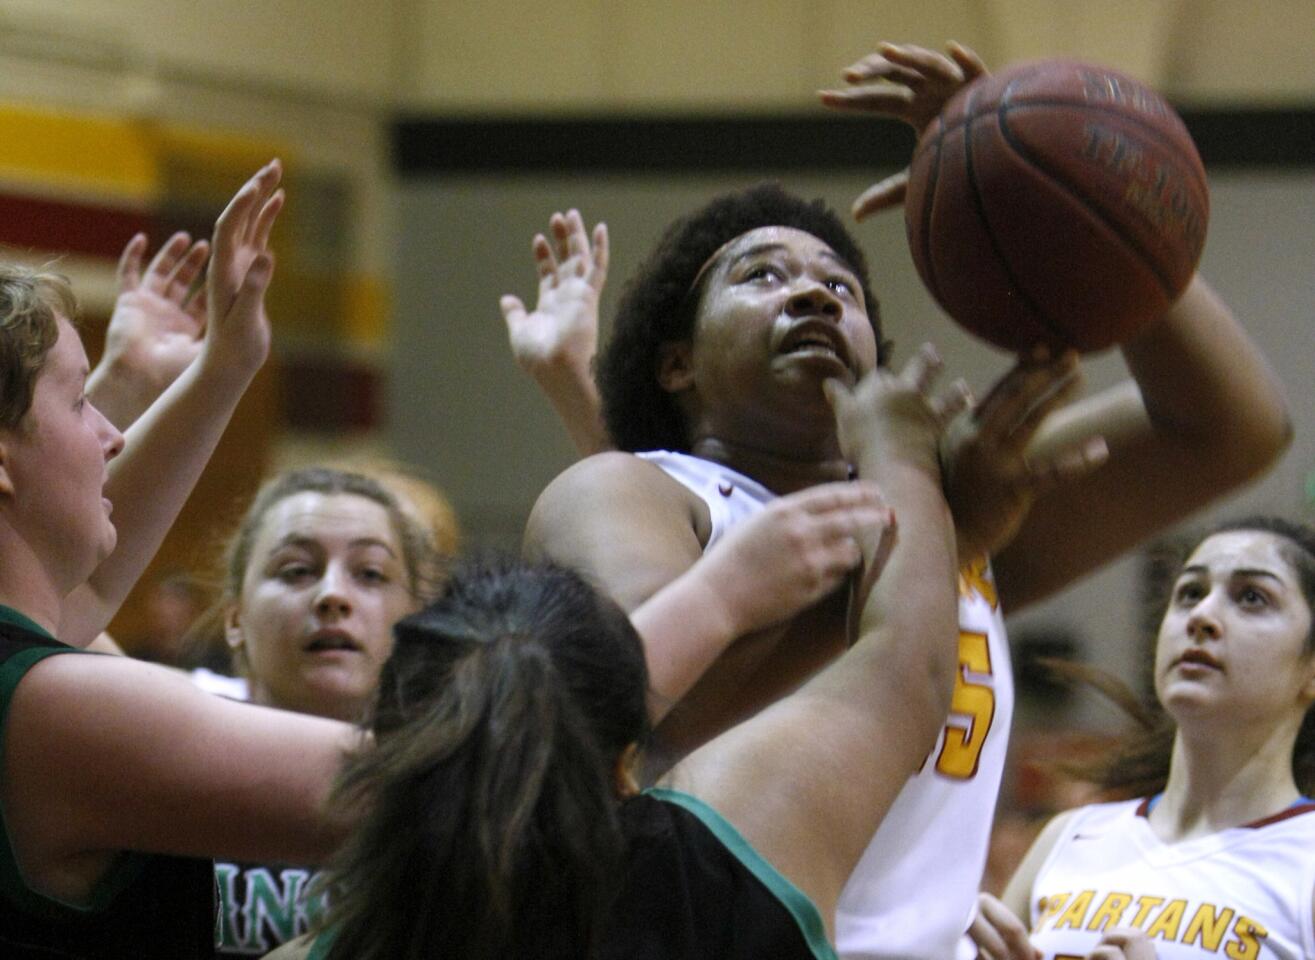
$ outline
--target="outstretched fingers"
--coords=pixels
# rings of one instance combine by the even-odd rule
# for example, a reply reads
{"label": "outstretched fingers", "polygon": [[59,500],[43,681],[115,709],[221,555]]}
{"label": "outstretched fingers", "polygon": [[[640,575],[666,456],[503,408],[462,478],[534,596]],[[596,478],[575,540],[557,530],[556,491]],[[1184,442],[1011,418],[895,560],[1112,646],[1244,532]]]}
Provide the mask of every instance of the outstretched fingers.
{"label": "outstretched fingers", "polygon": [[143,258],[148,245],[148,239],[145,233],[139,232],[133,236],[125,246],[120,256],[116,269],[116,277],[120,294],[135,289],[140,285]]}
{"label": "outstretched fingers", "polygon": [[200,275],[209,255],[210,248],[207,240],[199,239],[188,248],[186,252],[178,261],[169,275],[162,291],[166,298],[177,304],[184,304],[196,280]]}
{"label": "outstretched fingers", "polygon": [[152,293],[166,295],[170,277],[191,246],[191,236],[185,232],[180,231],[175,233],[162,245],[148,264],[144,273],[140,275],[139,286]]}

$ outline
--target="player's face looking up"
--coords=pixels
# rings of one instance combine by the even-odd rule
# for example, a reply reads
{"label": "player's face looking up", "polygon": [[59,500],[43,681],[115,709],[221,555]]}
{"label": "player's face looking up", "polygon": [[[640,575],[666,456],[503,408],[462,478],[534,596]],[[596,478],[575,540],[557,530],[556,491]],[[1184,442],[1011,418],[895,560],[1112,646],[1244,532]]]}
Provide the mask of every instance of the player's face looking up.
{"label": "player's face looking up", "polygon": [[734,239],[715,254],[696,283],[700,290],[692,342],[662,366],[663,387],[675,393],[688,392],[693,417],[711,418],[714,434],[720,414],[740,410],[764,413],[777,406],[796,413],[800,404],[824,409],[821,383],[833,377],[851,384],[876,365],[877,347],[861,285],[852,268],[823,241],[806,232],[790,227],[771,226],[754,229]]}
{"label": "player's face looking up", "polygon": [[1291,555],[1298,548],[1284,537],[1266,531],[1242,529],[1216,533],[1198,544],[1177,578],[1158,635],[1155,670],[1157,696],[1181,726],[1195,716],[1212,714],[1234,723],[1299,721],[1315,698],[1315,654],[1311,651],[1312,608]]}

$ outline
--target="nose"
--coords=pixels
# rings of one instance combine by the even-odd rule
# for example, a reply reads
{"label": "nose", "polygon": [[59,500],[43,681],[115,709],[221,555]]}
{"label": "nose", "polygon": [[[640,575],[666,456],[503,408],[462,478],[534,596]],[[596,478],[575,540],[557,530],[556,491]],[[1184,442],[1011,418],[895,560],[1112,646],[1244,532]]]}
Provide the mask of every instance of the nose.
{"label": "nose", "polygon": [[1218,640],[1222,633],[1219,621],[1215,613],[1212,593],[1194,607],[1189,616],[1186,627],[1188,635],[1191,639],[1197,642],[1203,642],[1209,640]]}
{"label": "nose", "polygon": [[815,280],[806,279],[800,288],[791,295],[787,305],[787,311],[792,316],[810,316],[823,315],[837,320],[844,311],[841,302],[827,286]]}
{"label": "nose", "polygon": [[340,617],[345,616],[351,612],[352,606],[350,594],[346,586],[346,574],[331,564],[325,571],[314,599],[314,606],[316,613],[322,616],[329,615]]}
{"label": "nose", "polygon": [[108,462],[120,454],[124,446],[124,435],[96,408],[96,414],[100,420],[99,432],[106,462]]}

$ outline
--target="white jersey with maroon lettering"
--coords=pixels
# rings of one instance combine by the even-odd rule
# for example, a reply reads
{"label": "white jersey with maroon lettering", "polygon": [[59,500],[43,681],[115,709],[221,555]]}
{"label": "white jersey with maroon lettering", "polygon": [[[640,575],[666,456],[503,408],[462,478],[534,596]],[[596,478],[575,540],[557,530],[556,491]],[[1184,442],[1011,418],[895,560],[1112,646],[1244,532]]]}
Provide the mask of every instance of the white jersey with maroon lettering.
{"label": "white jersey with maroon lettering", "polygon": [[1315,958],[1315,933],[1312,929],[1312,897],[1315,890],[1315,803],[1304,802],[1265,820],[1169,845],[1157,839],[1146,816],[1147,800],[1079,807],[1042,865],[1032,888],[1029,905],[1033,941],[1047,960],[1085,959],[1110,926],[1136,927],[1146,933],[1160,960],[1297,960]]}
{"label": "white jersey with maroon lettering", "polygon": [[[1014,699],[1013,680],[1002,614],[989,569],[984,565],[964,573],[960,580],[960,669],[946,726],[921,770],[905,785],[842,892],[837,913],[837,948],[844,959],[946,960],[953,957],[971,918],[985,865],[992,821],[1004,766]],[[757,512],[775,496],[755,481],[721,465],[685,454],[662,451],[641,454],[706,501],[713,521],[709,546],[733,525]]]}

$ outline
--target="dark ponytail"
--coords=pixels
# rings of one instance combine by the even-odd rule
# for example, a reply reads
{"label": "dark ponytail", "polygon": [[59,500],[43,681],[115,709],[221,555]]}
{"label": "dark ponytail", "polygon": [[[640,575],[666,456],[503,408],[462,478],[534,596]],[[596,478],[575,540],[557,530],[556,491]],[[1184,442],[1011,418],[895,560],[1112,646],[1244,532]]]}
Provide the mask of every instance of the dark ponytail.
{"label": "dark ponytail", "polygon": [[329,960],[404,960],[423,957],[586,957],[616,881],[625,846],[618,824],[612,770],[619,755],[644,734],[646,674],[640,644],[625,614],[566,570],[497,563],[468,567],[454,574],[440,600],[398,624],[396,649],[384,672],[375,722],[376,745],[351,761],[338,788],[338,802],[361,806],[365,820],[333,865],[330,925],[335,932]]}

